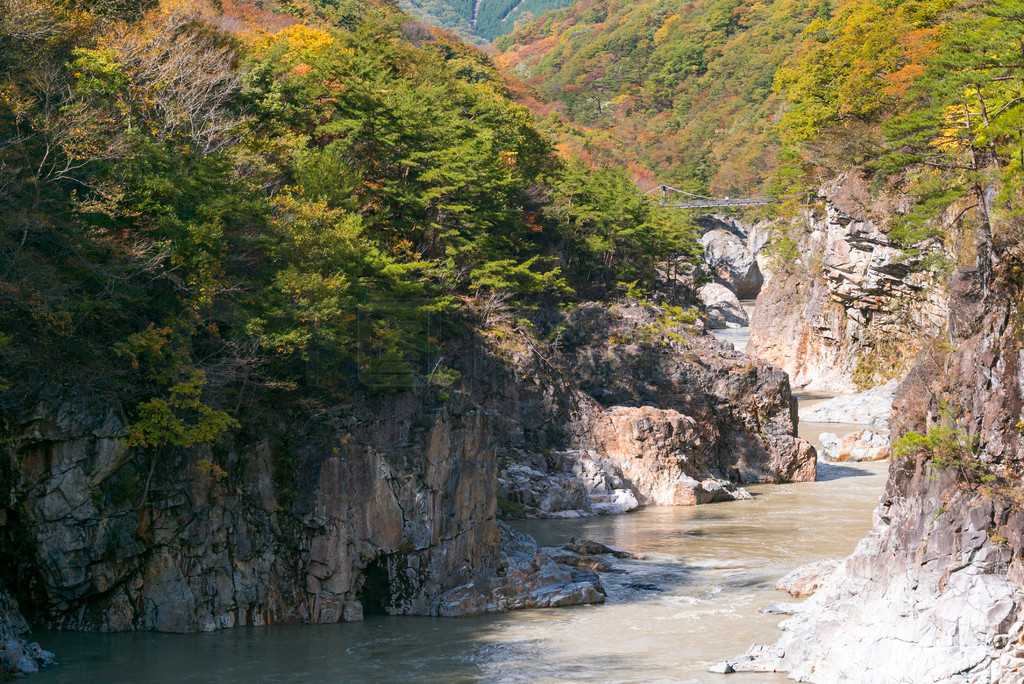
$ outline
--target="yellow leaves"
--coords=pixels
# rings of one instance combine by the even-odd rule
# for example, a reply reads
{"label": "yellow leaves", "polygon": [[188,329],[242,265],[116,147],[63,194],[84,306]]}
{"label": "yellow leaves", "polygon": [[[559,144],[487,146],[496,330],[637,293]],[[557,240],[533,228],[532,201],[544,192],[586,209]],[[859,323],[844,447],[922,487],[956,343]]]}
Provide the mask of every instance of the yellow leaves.
{"label": "yellow leaves", "polygon": [[667,18],[659,29],[654,33],[654,41],[656,45],[660,45],[667,37],[675,22],[680,19],[680,14],[673,14]]}
{"label": "yellow leaves", "polygon": [[963,105],[954,105],[946,108],[943,118],[944,124],[938,136],[929,143],[929,145],[947,153],[957,154],[965,152],[969,146],[969,112]]}
{"label": "yellow leaves", "polygon": [[517,164],[518,154],[514,151],[500,151],[499,155],[502,165],[509,168],[515,167]]}
{"label": "yellow leaves", "polygon": [[295,56],[305,54],[315,54],[325,50],[334,44],[334,38],[328,33],[322,30],[309,27],[302,24],[296,24],[280,31],[277,35],[278,39],[284,39],[288,41],[289,47],[288,54]]}

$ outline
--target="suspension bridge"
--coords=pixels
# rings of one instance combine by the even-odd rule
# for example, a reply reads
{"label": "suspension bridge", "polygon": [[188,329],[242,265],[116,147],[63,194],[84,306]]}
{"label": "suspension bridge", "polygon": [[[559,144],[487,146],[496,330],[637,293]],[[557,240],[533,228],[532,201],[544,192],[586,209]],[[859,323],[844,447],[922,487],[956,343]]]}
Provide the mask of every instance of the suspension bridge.
{"label": "suspension bridge", "polygon": [[[644,194],[650,195],[656,192],[661,192],[660,203],[666,207],[682,209],[696,209],[766,205],[774,202],[775,198],[769,196],[712,198],[693,194],[665,185],[659,185]],[[675,196],[683,196],[687,199],[674,200]]]}

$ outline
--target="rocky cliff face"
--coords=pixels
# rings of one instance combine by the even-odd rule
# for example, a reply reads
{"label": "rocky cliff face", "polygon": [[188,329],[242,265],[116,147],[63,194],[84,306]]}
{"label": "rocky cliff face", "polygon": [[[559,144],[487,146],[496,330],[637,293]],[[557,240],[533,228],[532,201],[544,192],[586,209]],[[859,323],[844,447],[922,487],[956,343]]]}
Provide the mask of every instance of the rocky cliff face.
{"label": "rocky cliff face", "polygon": [[4,589],[0,588],[0,681],[5,681],[16,676],[37,672],[39,668],[54,664],[54,654],[44,650],[36,643],[28,643],[25,638],[29,631],[28,623],[20,613],[18,604]]}
{"label": "rocky cliff face", "polygon": [[[1020,494],[1024,449],[1021,429],[1024,382],[1021,287],[1014,279],[1020,268],[1007,265],[983,307],[970,272],[961,272],[954,281],[951,320],[957,351],[926,354],[899,388],[892,427],[896,436],[913,430],[940,440],[933,445],[947,455],[945,463],[929,459],[928,449],[893,461],[887,486],[878,508],[875,527],[799,614],[783,623],[784,635],[773,647],[756,647],[734,664],[736,669],[785,670],[801,681],[920,682],[1024,682],[1024,520]],[[927,432],[940,425],[948,432]]]}
{"label": "rocky cliff face", "polygon": [[[518,468],[532,468],[549,491],[589,466],[592,484],[600,479],[612,511],[619,496],[641,503],[695,503],[733,496],[735,482],[814,478],[814,450],[795,437],[795,417],[785,375],[717,345],[695,328],[648,306],[613,310],[587,305],[568,315],[553,314],[547,343],[498,327],[449,351],[460,379],[447,389],[425,384],[408,391],[333,406],[266,399],[243,409],[242,429],[217,447],[142,454],[124,445],[127,419],[117,401],[68,391],[41,398],[33,411],[4,414],[0,484],[11,498],[3,514],[0,574],[32,622],[71,629],[192,631],[271,623],[358,620],[366,613],[452,615],[604,600],[599,580],[592,573],[557,563],[497,522],[499,484]],[[553,509],[598,512],[600,495],[576,476],[580,503],[558,503]],[[526,509],[533,503],[502,484],[506,504]]]}
{"label": "rocky cliff face", "polygon": [[524,516],[559,517],[627,510],[639,504],[689,505],[746,496],[734,483],[814,480],[816,472],[815,450],[807,442],[794,437],[796,426],[795,406],[785,374],[766,363],[749,358],[707,335],[695,335],[672,323],[670,315],[643,307],[618,307],[615,311],[588,305],[572,314],[561,337],[559,358],[579,386],[570,396],[564,424],[566,451],[509,457],[501,476],[500,493]]}
{"label": "rocky cliff face", "polygon": [[879,198],[869,191],[864,177],[851,171],[822,186],[819,195],[824,201],[823,213],[809,212],[793,230],[798,236],[799,260],[774,275],[761,291],[750,325],[752,334],[747,352],[785,369],[794,385],[822,391],[844,391],[882,384],[910,370],[903,364],[919,350],[919,341],[942,333],[946,324],[947,292],[933,273],[917,268],[928,254],[907,254],[889,239],[891,220],[903,210],[895,198]]}

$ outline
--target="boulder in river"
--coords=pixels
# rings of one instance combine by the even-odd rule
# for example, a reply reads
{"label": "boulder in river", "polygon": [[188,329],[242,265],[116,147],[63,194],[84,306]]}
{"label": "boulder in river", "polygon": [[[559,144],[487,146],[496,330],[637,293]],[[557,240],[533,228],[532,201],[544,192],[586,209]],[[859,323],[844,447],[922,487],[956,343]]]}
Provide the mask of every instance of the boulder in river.
{"label": "boulder in river", "polygon": [[707,478],[699,480],[683,475],[667,485],[663,495],[664,502],[668,505],[685,506],[706,504],[715,502],[750,499],[750,493],[730,482],[714,478]]}
{"label": "boulder in river", "polygon": [[855,394],[843,395],[799,409],[799,420],[803,422],[826,423],[848,423],[875,426],[886,426],[891,415],[897,384],[895,380],[885,385]]}
{"label": "boulder in river", "polygon": [[595,540],[573,537],[570,541],[561,548],[582,555],[594,555],[609,554],[617,558],[625,558],[639,560],[647,560],[647,556],[641,553],[634,552],[619,548],[608,546]]}
{"label": "boulder in river", "polygon": [[501,523],[502,549],[498,564],[490,570],[476,575],[471,582],[454,588],[441,595],[431,608],[430,614],[447,617],[457,617],[530,608],[567,606],[605,602],[605,592],[597,574],[580,564],[574,567],[559,561],[544,550],[538,548],[535,540]]}
{"label": "boulder in river", "polygon": [[823,586],[826,580],[835,572],[839,565],[839,561],[832,559],[828,559],[800,567],[790,572],[778,581],[776,589],[785,591],[795,598],[804,598],[812,595]]}
{"label": "boulder in river", "polygon": [[716,311],[719,315],[714,320],[722,319],[728,327],[729,323],[735,327],[745,327],[749,324],[749,320],[736,295],[732,290],[718,283],[707,283],[698,289],[697,296],[704,306],[709,316],[709,327],[713,327],[711,314]]}
{"label": "boulder in river", "polygon": [[751,298],[756,297],[761,288],[764,279],[755,257],[747,247],[744,240],[735,234],[726,230],[716,229],[707,232],[700,238],[705,250],[705,262],[717,282],[729,288],[740,298]]}
{"label": "boulder in river", "polygon": [[24,637],[29,631],[28,625],[21,613],[17,602],[0,586],[0,680],[7,681],[4,675],[20,675],[36,673],[40,668],[55,664],[54,654],[44,650],[36,643],[28,643]]}
{"label": "boulder in river", "polygon": [[827,461],[842,462],[849,461],[853,462],[885,460],[892,455],[892,446],[890,437],[865,429],[845,435],[841,438],[832,433],[822,433],[819,438],[823,447],[821,456]]}

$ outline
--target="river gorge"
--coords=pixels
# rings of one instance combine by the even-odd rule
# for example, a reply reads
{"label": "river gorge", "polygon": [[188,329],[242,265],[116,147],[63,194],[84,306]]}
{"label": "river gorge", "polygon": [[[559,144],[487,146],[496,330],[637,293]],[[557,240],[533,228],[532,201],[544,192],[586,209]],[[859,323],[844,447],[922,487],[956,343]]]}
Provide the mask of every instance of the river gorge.
{"label": "river gorge", "polygon": [[[612,569],[600,575],[608,597],[603,605],[545,609],[456,619],[369,615],[361,622],[329,625],[252,627],[189,635],[35,632],[40,645],[59,654],[60,667],[48,668],[34,678],[40,683],[248,681],[498,682],[723,682],[722,675],[707,672],[709,667],[743,651],[748,644],[774,641],[781,615],[760,609],[794,600],[775,586],[780,578],[798,566],[846,556],[872,527],[872,515],[886,478],[887,462],[819,464],[817,482],[746,486],[753,499],[690,507],[648,507],[632,513],[584,518],[518,521],[513,527],[534,537],[541,546],[558,547],[578,536],[644,554],[647,560],[609,558]],[[819,434],[826,431],[841,435],[862,429],[863,425],[802,422],[799,433],[820,449]],[[729,682],[787,682],[784,674],[730,674]],[[749,329],[737,327],[714,332],[741,349],[749,337]],[[818,393],[800,396],[802,406],[811,406],[833,395]],[[745,309],[752,312],[754,301],[742,301]]]}
{"label": "river gorge", "polygon": [[[613,560],[617,574],[602,574],[608,597],[605,605],[536,610],[458,619],[368,616],[363,622],[331,625],[240,628],[207,634],[169,635],[147,633],[101,634],[39,632],[34,635],[43,647],[58,653],[60,666],[42,671],[34,680],[45,683],[222,681],[335,682],[339,681],[516,682],[590,681],[723,682],[722,675],[707,673],[708,666],[744,651],[749,643],[774,641],[781,615],[758,613],[760,608],[792,598],[774,588],[778,579],[795,567],[821,559],[845,557],[871,527],[871,515],[885,480],[886,463],[821,465],[819,482],[749,487],[754,499],[687,508],[648,508],[635,513],[574,520],[529,521],[515,525],[545,545],[560,545],[577,535],[648,554],[651,560]],[[729,674],[729,682],[787,682],[785,675]]]}
{"label": "river gorge", "polygon": [[1021,1],[799,0],[0,0],[0,682],[623,682],[927,684],[1024,684],[1024,6]]}

